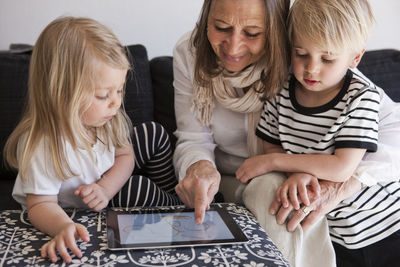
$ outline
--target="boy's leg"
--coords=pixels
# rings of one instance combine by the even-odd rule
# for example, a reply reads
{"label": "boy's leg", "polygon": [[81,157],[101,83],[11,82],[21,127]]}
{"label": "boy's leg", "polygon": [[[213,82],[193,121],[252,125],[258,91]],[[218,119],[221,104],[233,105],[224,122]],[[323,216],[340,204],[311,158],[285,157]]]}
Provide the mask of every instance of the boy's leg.
{"label": "boy's leg", "polygon": [[132,140],[135,157],[135,167],[134,174],[140,174],[146,176],[160,188],[160,189],[172,194],[176,194],[174,189],[177,184],[177,179],[176,179],[172,161],[172,152],[168,134],[164,128],[160,124],[153,122],[146,122],[135,127],[134,126]]}
{"label": "boy's leg", "polygon": [[275,198],[276,189],[281,185],[286,178],[283,174],[274,172],[260,176],[251,180],[244,190],[242,197],[245,205],[255,216],[260,224],[272,240],[279,248],[292,267],[306,267],[335,266],[335,257],[333,247],[330,239],[327,221],[325,218],[315,223],[313,227],[304,232],[299,225],[294,232],[287,232],[285,224],[279,226],[276,222],[275,216],[269,213],[269,206]]}

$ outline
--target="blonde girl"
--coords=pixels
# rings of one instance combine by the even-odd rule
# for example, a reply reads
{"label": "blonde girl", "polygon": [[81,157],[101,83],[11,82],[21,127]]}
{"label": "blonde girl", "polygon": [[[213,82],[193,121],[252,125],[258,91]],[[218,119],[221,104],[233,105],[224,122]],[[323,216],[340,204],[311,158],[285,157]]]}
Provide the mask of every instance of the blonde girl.
{"label": "blonde girl", "polygon": [[[62,209],[67,207],[82,208],[90,208],[97,211],[106,207],[115,195],[114,204],[127,206],[144,205],[174,204],[178,199],[172,194],[176,177],[170,174],[157,177],[157,186],[144,176],[131,175],[135,165],[135,155],[136,151],[150,151],[145,155],[139,154],[136,163],[138,168],[145,168],[149,163],[154,165],[153,172],[163,164],[172,169],[168,139],[164,141],[166,134],[160,126],[154,123],[147,123],[134,128],[134,139],[135,153],[131,142],[131,122],[122,107],[126,74],[131,67],[124,48],[116,37],[108,28],[94,20],[86,18],[63,17],[53,21],[41,33],[34,47],[30,65],[27,107],[21,120],[7,141],[4,153],[8,164],[19,170],[12,196],[27,210],[30,221],[37,229],[52,236],[52,240],[42,246],[41,254],[53,262],[57,261],[57,252],[68,264],[71,260],[67,247],[76,257],[81,257],[82,253],[75,242],[79,237],[84,241],[89,241],[89,233],[83,225],[73,222]],[[141,147],[148,142],[144,138],[152,138],[158,141],[155,149],[151,150]],[[160,165],[152,163],[156,157],[168,158]],[[151,199],[142,192],[140,188],[154,192]],[[153,201],[158,195],[163,202]],[[141,184],[150,186],[141,188]],[[150,135],[142,135],[144,131]]]}

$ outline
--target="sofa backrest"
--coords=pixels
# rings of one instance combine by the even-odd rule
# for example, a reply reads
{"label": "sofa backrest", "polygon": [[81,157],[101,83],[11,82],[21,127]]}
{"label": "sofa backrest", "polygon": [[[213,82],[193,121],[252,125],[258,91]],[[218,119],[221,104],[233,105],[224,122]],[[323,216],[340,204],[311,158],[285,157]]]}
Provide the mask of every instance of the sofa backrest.
{"label": "sofa backrest", "polygon": [[[24,106],[27,89],[28,73],[31,51],[20,53],[13,53],[9,51],[2,51],[0,54],[0,141],[0,180],[6,180],[15,179],[16,175],[15,171],[6,168],[3,158],[3,151],[4,145],[9,135],[15,127],[19,120]],[[127,46],[128,55],[132,64],[132,71],[127,75],[126,92],[124,105],[126,110],[134,125],[147,121],[153,120],[153,94],[150,73],[149,62],[146,49],[143,45],[138,44]]]}
{"label": "sofa backrest", "polygon": [[[3,153],[3,147],[9,135],[15,127],[17,122],[21,115],[25,102],[25,98],[27,89],[28,73],[30,57],[30,52],[18,54],[14,54],[10,52],[1,52],[0,55],[0,129],[0,148]],[[15,175],[13,171],[5,167],[5,164],[3,160],[3,155],[1,152],[0,157],[0,180],[9,179],[14,179]]]}
{"label": "sofa backrest", "polygon": [[172,56],[160,56],[150,60],[150,71],[152,80],[152,84],[154,97],[154,120],[162,124],[170,136],[170,140],[173,148],[175,148],[176,138],[173,134],[177,127],[176,124],[174,106],[174,99],[173,76],[173,69]]}
{"label": "sofa backrest", "polygon": [[[176,130],[176,125],[174,111],[174,91],[172,83],[173,79],[172,56],[155,57],[149,63],[146,49],[142,44],[127,46],[130,53],[133,70],[127,77],[125,108],[134,125],[149,120],[154,120],[162,124],[170,135],[172,143],[175,144],[175,138],[172,133]],[[30,53],[13,54],[9,52],[0,52],[0,146],[1,152],[8,136],[14,128],[20,117],[25,101]],[[400,103],[400,50],[377,50],[366,52],[359,65],[359,69],[369,78],[379,86],[383,88],[393,100]],[[4,167],[2,153],[0,153],[0,180],[15,179],[15,173],[11,172]]]}
{"label": "sofa backrest", "polygon": [[368,51],[365,53],[359,64],[358,69],[367,77],[377,85],[383,89],[395,102],[400,102],[400,51],[391,49],[381,49],[383,50]]}

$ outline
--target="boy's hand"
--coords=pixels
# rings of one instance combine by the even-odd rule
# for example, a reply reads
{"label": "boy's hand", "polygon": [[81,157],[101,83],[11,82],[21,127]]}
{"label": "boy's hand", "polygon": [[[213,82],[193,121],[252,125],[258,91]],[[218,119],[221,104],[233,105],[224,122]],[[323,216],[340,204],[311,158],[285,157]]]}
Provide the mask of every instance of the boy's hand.
{"label": "boy's hand", "polygon": [[58,259],[56,252],[60,253],[59,254],[66,263],[70,263],[72,259],[67,250],[68,247],[73,254],[77,256],[78,258],[82,257],[82,252],[78,247],[76,243],[76,239],[81,238],[84,242],[88,242],[90,240],[88,231],[85,226],[75,223],[68,223],[57,235],[53,237],[53,239],[46,243],[41,247],[41,256],[44,258],[48,257],[51,262],[55,263]]}
{"label": "boy's hand", "polygon": [[246,183],[250,180],[260,175],[273,171],[268,168],[269,159],[268,161],[268,155],[263,154],[265,155],[260,155],[248,158],[242,164],[238,169],[236,172],[236,178],[241,181],[239,182]]}
{"label": "boy's hand", "polygon": [[320,188],[319,183],[317,178],[309,174],[303,173],[295,173],[290,175],[286,181],[277,189],[276,194],[276,198],[278,202],[281,202],[283,207],[288,208],[290,203],[297,211],[300,207],[300,203],[302,203],[306,206],[310,206],[310,200],[308,196],[307,190],[307,186],[310,187],[315,196],[318,197],[320,193]]}
{"label": "boy's hand", "polygon": [[81,197],[83,202],[90,208],[96,211],[99,211],[106,207],[111,197],[109,197],[106,191],[103,187],[96,183],[91,183],[93,184],[79,186],[76,190],[74,194],[78,195]]}

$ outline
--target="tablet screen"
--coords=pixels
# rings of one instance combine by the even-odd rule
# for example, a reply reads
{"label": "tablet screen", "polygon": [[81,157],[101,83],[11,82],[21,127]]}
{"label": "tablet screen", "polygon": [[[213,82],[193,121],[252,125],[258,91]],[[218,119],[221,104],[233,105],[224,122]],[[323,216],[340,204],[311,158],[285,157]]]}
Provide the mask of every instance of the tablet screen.
{"label": "tablet screen", "polygon": [[171,211],[154,211],[143,213],[108,211],[107,214],[108,242],[110,249],[149,248],[175,246],[200,245],[245,242],[248,240],[228,213],[221,209],[212,209],[206,212],[203,224],[195,224],[193,210],[185,210],[184,209]]}

